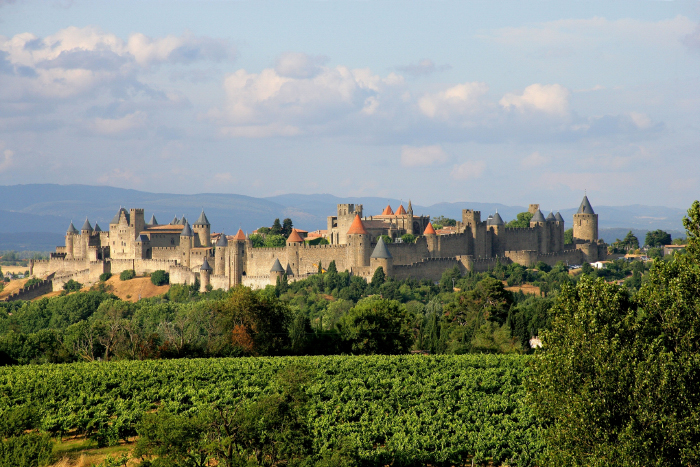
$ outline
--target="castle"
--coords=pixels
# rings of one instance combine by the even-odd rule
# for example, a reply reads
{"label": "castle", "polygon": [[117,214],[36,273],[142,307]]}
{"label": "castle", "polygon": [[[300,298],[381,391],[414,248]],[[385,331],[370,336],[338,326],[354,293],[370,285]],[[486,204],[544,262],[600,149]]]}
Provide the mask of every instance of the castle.
{"label": "castle", "polygon": [[[463,271],[486,271],[497,264],[515,262],[529,267],[540,261],[553,265],[560,261],[573,265],[605,259],[607,247],[598,237],[598,218],[586,196],[573,218],[573,244],[564,243],[565,223],[561,215],[551,213],[545,218],[537,204],[531,204],[528,211],[533,214],[528,228],[507,228],[498,212],[482,221],[480,211],[465,209],[454,233],[438,235],[427,216],[414,216],[410,201],[406,210],[402,206],[395,212],[388,206],[379,216],[363,216],[362,205],[339,204],[336,215],[329,217],[325,235],[329,245],[308,245],[296,230],[292,232],[283,248],[253,248],[251,240],[240,230],[233,236],[212,233],[209,221],[204,212],[191,225],[185,217],[175,218],[168,224],[159,224],[153,215],[146,224],[143,209],[120,209],[104,232],[97,224],[93,228],[87,218],[79,232],[71,222],[63,246],[57,247],[48,260],[32,260],[30,267],[32,276],[51,280],[56,291],[71,279],[87,285],[96,283],[102,273],[118,274],[125,270],[134,270],[138,276],[160,270],[168,271],[172,284],[194,284],[198,279],[201,288],[227,289],[240,284],[261,289],[286,274],[289,281],[301,280],[317,273],[319,265],[326,266],[334,260],[338,270],[369,279],[380,265],[388,277],[438,280],[446,269],[457,266]],[[415,243],[403,243],[398,239],[407,232],[417,236]],[[397,240],[387,243],[382,239],[384,235]]]}

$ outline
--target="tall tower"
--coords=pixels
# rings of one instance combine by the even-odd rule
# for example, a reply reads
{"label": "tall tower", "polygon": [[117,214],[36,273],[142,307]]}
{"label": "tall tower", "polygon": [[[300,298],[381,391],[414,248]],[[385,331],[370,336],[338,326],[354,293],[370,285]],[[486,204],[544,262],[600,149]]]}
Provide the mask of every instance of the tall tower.
{"label": "tall tower", "polygon": [[230,260],[229,279],[232,286],[236,286],[241,284],[245,266],[244,262],[246,254],[246,248],[248,244],[246,237],[240,227],[228,249],[229,250]]}
{"label": "tall tower", "polygon": [[228,241],[226,235],[222,232],[220,237],[216,243],[215,258],[214,275],[221,276],[225,275],[226,267],[226,252],[228,245]]}
{"label": "tall tower", "polygon": [[547,227],[551,224],[547,222],[544,216],[539,208],[538,208],[534,214],[530,221],[530,228],[538,228],[538,252],[541,254],[549,253],[549,227]]}
{"label": "tall tower", "polygon": [[594,211],[587,197],[585,195],[577,212],[573,217],[574,221],[573,230],[574,243],[595,243],[598,239],[598,216]]}
{"label": "tall tower", "polygon": [[73,259],[74,257],[74,244],[76,235],[79,233],[75,227],[72,222],[71,222],[66,234],[66,258]]}
{"label": "tall tower", "polygon": [[209,264],[205,256],[203,263],[200,269],[200,292],[203,293],[207,291],[207,288],[210,284],[210,276],[212,269]]}
{"label": "tall tower", "polygon": [[180,235],[180,239],[181,263],[184,267],[190,268],[190,255],[191,249],[193,245],[194,234],[189,224],[190,223],[185,223],[184,227]]}
{"label": "tall tower", "polygon": [[199,241],[199,245],[203,247],[207,247],[211,246],[210,233],[210,224],[203,210],[197,220],[192,226],[193,231],[197,236]]}
{"label": "tall tower", "polygon": [[365,227],[358,213],[355,217],[347,233],[349,247],[348,252],[348,265],[356,267],[364,267],[370,265],[371,245],[371,237],[365,228]]}
{"label": "tall tower", "polygon": [[373,273],[378,267],[382,267],[384,272],[387,277],[393,277],[393,259],[384,242],[381,236],[379,239],[375,248],[371,255],[370,264]]}

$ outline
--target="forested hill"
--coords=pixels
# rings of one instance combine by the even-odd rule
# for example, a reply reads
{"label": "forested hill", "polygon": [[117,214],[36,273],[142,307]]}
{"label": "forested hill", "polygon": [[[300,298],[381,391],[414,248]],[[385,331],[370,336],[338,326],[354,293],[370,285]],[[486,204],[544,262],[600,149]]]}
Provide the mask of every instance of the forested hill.
{"label": "forested hill", "polygon": [[[70,221],[81,224],[87,215],[93,225],[97,221],[105,229],[120,206],[145,208],[147,218],[154,214],[159,222],[167,223],[176,215],[196,219],[203,207],[215,231],[235,232],[239,227],[248,232],[264,225],[270,225],[275,218],[291,218],[295,226],[308,230],[313,230],[326,227],[328,216],[336,212],[336,205],[340,203],[363,204],[365,214],[379,213],[389,203],[395,210],[401,202],[406,207],[408,199],[391,199],[376,197],[341,198],[328,194],[287,194],[264,198],[257,198],[243,195],[206,193],[196,194],[155,193],[104,186],[39,184],[0,186],[0,249],[43,249],[44,244],[55,244],[56,234],[63,235]],[[681,209],[635,205],[614,207],[598,206],[593,205],[600,218],[600,228],[609,228],[682,230],[681,220],[685,212]],[[509,206],[501,204],[466,201],[423,206],[413,202],[414,213],[434,216],[441,215],[458,219],[465,208],[480,210],[483,218],[497,210],[506,221],[515,218],[516,214],[525,210],[527,206]],[[568,226],[577,207],[559,206],[540,199],[543,212],[560,210]],[[36,235],[18,238],[9,234],[32,233]]]}

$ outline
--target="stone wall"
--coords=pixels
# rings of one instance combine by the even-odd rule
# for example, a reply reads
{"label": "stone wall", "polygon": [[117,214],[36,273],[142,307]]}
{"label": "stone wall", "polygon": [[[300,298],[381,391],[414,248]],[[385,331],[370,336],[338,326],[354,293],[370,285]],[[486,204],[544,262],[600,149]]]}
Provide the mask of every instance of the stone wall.
{"label": "stone wall", "polygon": [[168,269],[169,276],[169,280],[171,284],[175,284],[192,285],[196,280],[199,274],[194,272],[188,268],[180,265],[173,265]]}
{"label": "stone wall", "polygon": [[90,278],[91,278],[90,269],[86,269],[82,270],[69,273],[64,273],[55,275],[52,281],[52,291],[62,291],[65,283],[71,280],[78,282],[84,286],[89,285],[91,281]]}
{"label": "stone wall", "polygon": [[249,287],[253,289],[262,289],[269,285],[275,285],[276,281],[273,282],[269,273],[267,275],[253,276],[243,276],[242,281],[242,285]]}
{"label": "stone wall", "polygon": [[45,280],[40,283],[34,284],[28,287],[22,288],[13,294],[7,297],[4,301],[30,300],[39,297],[52,291],[53,289],[52,281],[48,280]]}
{"label": "stone wall", "polygon": [[140,276],[151,273],[158,270],[169,271],[170,268],[178,263],[174,260],[148,259],[138,259],[133,261],[133,265],[136,275]]}
{"label": "stone wall", "polygon": [[393,277],[398,280],[402,280],[410,278],[419,279],[429,279],[435,281],[439,281],[445,271],[456,266],[463,268],[462,263],[455,258],[429,258],[410,265],[404,265],[394,266],[393,271]]}
{"label": "stone wall", "polygon": [[[430,257],[430,254],[425,237],[419,237],[415,243],[391,243],[387,244],[387,248],[393,259],[394,265],[410,265],[418,262],[425,258]],[[372,245],[372,252],[373,250],[376,245]]]}

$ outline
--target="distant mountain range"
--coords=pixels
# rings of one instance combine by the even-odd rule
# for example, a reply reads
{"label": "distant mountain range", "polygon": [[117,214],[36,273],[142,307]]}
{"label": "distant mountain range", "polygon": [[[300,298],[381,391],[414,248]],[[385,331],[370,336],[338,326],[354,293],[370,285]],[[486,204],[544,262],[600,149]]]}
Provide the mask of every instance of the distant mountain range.
{"label": "distant mountain range", "polygon": [[[147,221],[153,213],[160,223],[168,223],[176,216],[180,217],[184,214],[190,220],[196,219],[203,208],[212,224],[212,232],[222,231],[233,233],[239,228],[249,232],[263,225],[270,226],[275,218],[291,218],[295,226],[309,231],[326,228],[327,216],[335,214],[337,204],[344,203],[362,204],[365,215],[379,214],[388,203],[396,210],[401,202],[405,207],[409,201],[376,197],[342,198],[327,194],[302,195],[290,194],[261,198],[232,194],[196,194],[192,195],[155,193],[103,186],[41,184],[0,186],[0,250],[9,249],[47,251],[61,243],[71,220],[79,229],[87,216],[94,227],[95,221],[105,230],[120,206],[144,208]],[[623,237],[631,228],[642,240],[647,230],[664,229],[676,237],[683,232],[682,221],[685,211],[677,208],[638,205],[622,206],[597,206],[593,198],[593,207],[599,215],[600,236],[608,242]],[[460,219],[462,210],[467,208],[481,211],[483,219],[497,210],[506,222],[516,217],[517,213],[527,210],[527,206],[511,206],[495,203],[469,202],[445,202],[427,206],[413,204],[414,212],[435,217],[440,215]],[[546,215],[549,210],[560,211],[569,227],[577,208],[542,204],[542,211]],[[607,229],[621,229],[622,234]]]}

